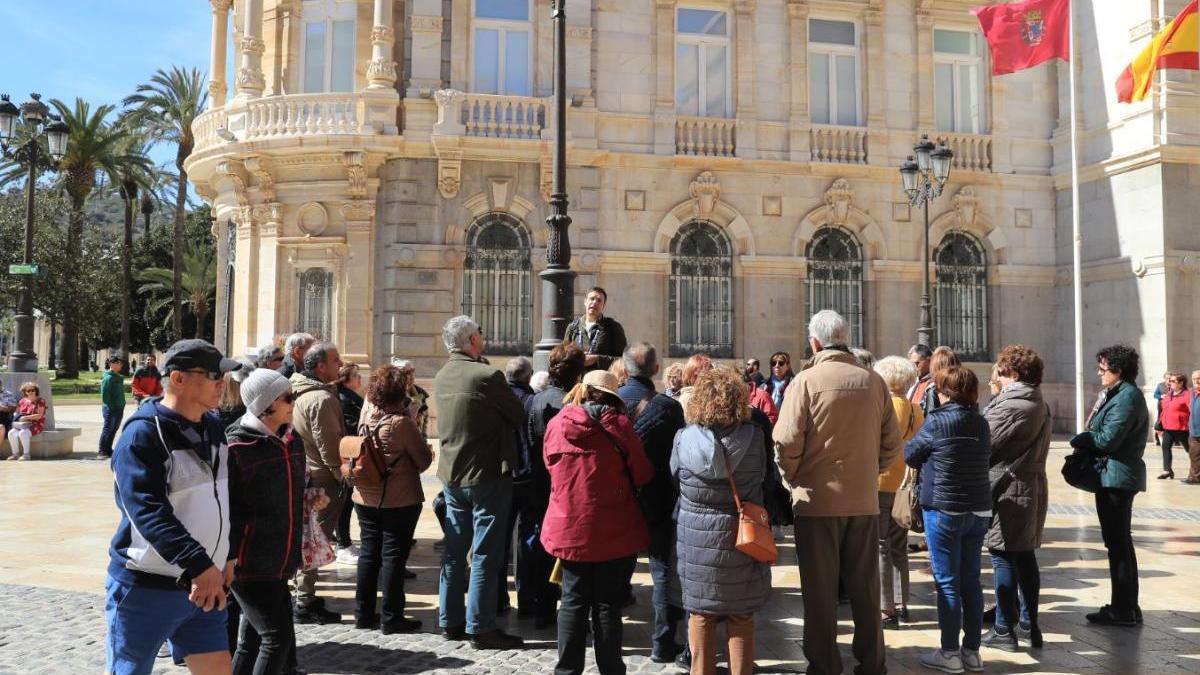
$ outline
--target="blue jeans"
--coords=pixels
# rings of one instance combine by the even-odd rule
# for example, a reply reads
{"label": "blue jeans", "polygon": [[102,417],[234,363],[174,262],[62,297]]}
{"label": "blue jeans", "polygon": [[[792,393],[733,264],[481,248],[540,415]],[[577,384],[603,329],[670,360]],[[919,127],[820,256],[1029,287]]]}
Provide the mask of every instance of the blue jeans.
{"label": "blue jeans", "polygon": [[103,424],[100,436],[98,449],[101,454],[111,454],[113,450],[113,443],[123,418],[123,408],[113,408],[106,405],[102,405]]}
{"label": "blue jeans", "polygon": [[[673,653],[677,648],[676,638],[678,622],[686,617],[682,605],[681,588],[676,566],[675,547],[671,547],[669,558],[661,558],[653,554],[648,556],[649,569],[653,584],[652,599],[654,614],[654,626],[652,634],[652,653]],[[686,643],[687,634],[685,629],[684,635]]]}
{"label": "blue jeans", "polygon": [[995,625],[1000,632],[1006,632],[1014,628],[1014,618],[1026,629],[1036,626],[1040,587],[1040,574],[1035,551],[1003,551],[991,549],[990,553],[994,573],[995,593],[997,599]]}
{"label": "blue jeans", "polygon": [[938,620],[941,633],[941,648],[946,651],[958,652],[959,648],[959,632],[963,632],[962,647],[974,650],[980,649],[983,608],[983,594],[980,576],[982,544],[988,528],[989,519],[972,514],[952,515],[927,507],[924,511],[927,544],[937,591]]}
{"label": "blue jeans", "polygon": [[[503,563],[509,510],[512,499],[512,478],[505,476],[468,487],[445,485],[443,492],[446,502],[445,541],[439,585],[439,620],[442,628],[456,628],[465,625],[466,632],[475,635],[489,632],[495,628],[500,567]],[[466,575],[467,555],[471,555],[469,587]]]}

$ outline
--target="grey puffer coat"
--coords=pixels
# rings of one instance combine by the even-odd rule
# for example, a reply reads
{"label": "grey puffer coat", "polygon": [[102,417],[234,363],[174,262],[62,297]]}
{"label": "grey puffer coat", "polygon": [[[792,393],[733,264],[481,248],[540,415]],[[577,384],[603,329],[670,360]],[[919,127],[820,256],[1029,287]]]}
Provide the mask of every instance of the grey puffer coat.
{"label": "grey puffer coat", "polygon": [[1052,416],[1039,388],[1023,382],[1016,382],[1003,389],[989,404],[984,412],[991,431],[991,453],[989,475],[993,498],[994,516],[984,544],[990,548],[1007,551],[1025,551],[1037,549],[1041,544],[1048,503],[1048,485],[1046,473],[1046,463],[1051,437]]}
{"label": "grey puffer coat", "polygon": [[754,613],[765,604],[770,593],[771,579],[770,565],[759,562],[735,549],[737,513],[728,478],[726,455],[742,500],[763,505],[763,482],[768,463],[762,431],[752,422],[723,433],[722,442],[725,452],[718,451],[713,430],[697,425],[690,425],[676,433],[670,462],[671,474],[679,480],[677,543],[678,571],[681,582],[684,608],[689,612],[722,615]]}

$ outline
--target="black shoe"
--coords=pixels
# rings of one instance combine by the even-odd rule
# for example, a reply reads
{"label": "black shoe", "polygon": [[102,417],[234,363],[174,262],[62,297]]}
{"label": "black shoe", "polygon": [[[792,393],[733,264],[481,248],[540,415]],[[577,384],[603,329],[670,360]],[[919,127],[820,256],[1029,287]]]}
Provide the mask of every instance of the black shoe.
{"label": "black shoe", "polygon": [[380,624],[380,617],[377,613],[373,615],[364,617],[356,617],[355,624],[355,628],[358,629],[372,630],[378,628]]}
{"label": "black shoe", "polygon": [[1200,479],[1194,479],[1190,477],[1179,481],[1183,484],[1190,485],[1196,485],[1200,484]]}
{"label": "black shoe", "polygon": [[897,610],[896,615],[901,622],[907,623],[911,622],[910,613],[908,607],[902,607]]}
{"label": "black shoe", "polygon": [[1135,606],[1134,612],[1135,618],[1137,624],[1143,624],[1144,620],[1142,610],[1139,606]]}
{"label": "black shoe", "polygon": [[499,629],[495,629],[488,632],[472,636],[471,642],[472,647],[478,650],[508,650],[521,648],[524,644],[523,638],[517,636],[508,634]]}
{"label": "black shoe", "polygon": [[1113,610],[1110,605],[1105,605],[1096,612],[1087,614],[1086,618],[1088,622],[1100,625],[1121,626],[1127,627],[1136,626],[1138,622],[1136,610],[1132,612],[1119,613]]}
{"label": "black shoe", "polygon": [[442,634],[444,639],[450,641],[459,641],[467,639],[467,635],[465,630],[465,626],[457,626],[453,627],[444,627]]}
{"label": "black shoe", "polygon": [[1170,479],[1174,479],[1175,477],[1173,470],[1167,470],[1160,473],[1156,478],[1160,480]]}
{"label": "black shoe", "polygon": [[983,616],[983,624],[994,624],[996,615],[996,606],[992,605],[985,609]]}
{"label": "black shoe", "polygon": [[386,623],[381,626],[381,634],[386,635],[397,633],[413,633],[420,629],[422,621],[402,617],[393,621]]}
{"label": "black shoe", "polygon": [[1027,640],[1030,644],[1031,648],[1038,649],[1043,648],[1043,637],[1039,627],[1018,624],[1014,632],[1016,633],[1019,640]]}
{"label": "black shoe", "polygon": [[673,642],[668,643],[656,644],[652,647],[650,659],[653,663],[665,664],[674,662],[677,656],[683,651],[683,647]]}
{"label": "black shoe", "polygon": [[675,660],[675,665],[679,668],[686,672],[690,672],[692,659],[691,656],[690,647],[684,646],[680,654]]}
{"label": "black shoe", "polygon": [[417,579],[417,573],[413,572],[406,567],[403,572],[403,579],[407,580]]}
{"label": "black shoe", "polygon": [[895,615],[884,615],[882,619],[882,628],[886,630],[898,630],[900,626],[899,616]]}
{"label": "black shoe", "polygon": [[340,614],[332,611],[325,608],[323,601],[319,600],[308,607],[304,608],[297,607],[293,613],[294,624],[333,624],[340,623],[342,618]]}
{"label": "black shoe", "polygon": [[994,627],[985,634],[981,640],[982,646],[989,647],[1010,652],[1014,652],[1018,650],[1018,640],[1014,631],[1000,632]]}

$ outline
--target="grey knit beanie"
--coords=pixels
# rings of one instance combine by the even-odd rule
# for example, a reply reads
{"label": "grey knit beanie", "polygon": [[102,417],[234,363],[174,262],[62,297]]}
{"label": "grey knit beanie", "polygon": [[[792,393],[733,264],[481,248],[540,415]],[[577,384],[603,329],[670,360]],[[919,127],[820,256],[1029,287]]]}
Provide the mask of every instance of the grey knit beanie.
{"label": "grey knit beanie", "polygon": [[291,385],[288,379],[276,371],[264,368],[256,368],[241,385],[240,395],[248,413],[259,418],[263,413],[277,398],[291,390]]}

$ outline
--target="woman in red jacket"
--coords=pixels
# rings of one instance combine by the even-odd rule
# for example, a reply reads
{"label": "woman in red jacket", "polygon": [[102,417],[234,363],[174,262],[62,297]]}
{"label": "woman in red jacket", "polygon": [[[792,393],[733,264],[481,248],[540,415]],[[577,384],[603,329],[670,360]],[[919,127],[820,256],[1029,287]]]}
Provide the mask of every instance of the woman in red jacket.
{"label": "woman in red jacket", "polygon": [[1177,444],[1186,451],[1188,446],[1191,395],[1188,390],[1186,377],[1182,373],[1173,371],[1168,373],[1167,382],[1168,386],[1160,401],[1161,410],[1159,420],[1161,424],[1161,443],[1163,460],[1162,473],[1157,476],[1158,479],[1171,479],[1175,478],[1172,466],[1172,448]]}
{"label": "woman in red jacket", "polygon": [[649,546],[648,532],[633,490],[648,483],[654,472],[617,392],[616,376],[608,372],[594,369],[564,398],[568,405],[547,425],[543,454],[551,481],[551,496],[542,527],[541,541],[548,554],[562,560],[562,595],[558,618],[558,675],[578,674],[584,671],[588,616],[597,617],[593,626],[595,658],[601,675],[626,672],[622,657],[622,607],[638,554]]}

